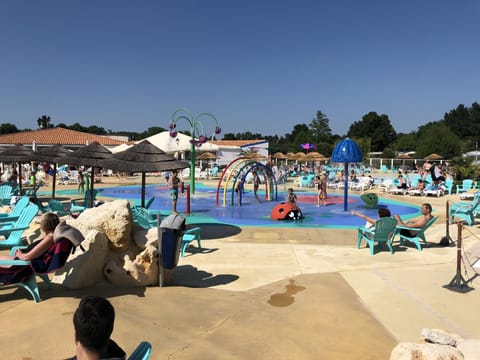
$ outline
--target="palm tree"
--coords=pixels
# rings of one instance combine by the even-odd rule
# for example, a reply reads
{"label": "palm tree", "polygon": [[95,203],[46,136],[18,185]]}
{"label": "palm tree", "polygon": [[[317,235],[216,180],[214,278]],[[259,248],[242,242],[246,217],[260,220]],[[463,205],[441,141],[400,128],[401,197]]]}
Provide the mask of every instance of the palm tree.
{"label": "palm tree", "polygon": [[37,119],[37,123],[39,128],[41,129],[48,128],[52,128],[54,127],[52,123],[51,125],[51,119],[49,116],[43,115]]}

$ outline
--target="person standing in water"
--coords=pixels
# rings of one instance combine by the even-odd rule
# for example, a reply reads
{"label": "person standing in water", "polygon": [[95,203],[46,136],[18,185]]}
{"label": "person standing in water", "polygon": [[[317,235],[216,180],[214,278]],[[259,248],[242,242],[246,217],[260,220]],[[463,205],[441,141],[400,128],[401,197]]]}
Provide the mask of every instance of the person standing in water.
{"label": "person standing in water", "polygon": [[172,202],[172,212],[173,214],[177,214],[177,212],[178,189],[181,184],[181,181],[178,176],[178,170],[174,170],[168,180],[168,188],[169,186]]}

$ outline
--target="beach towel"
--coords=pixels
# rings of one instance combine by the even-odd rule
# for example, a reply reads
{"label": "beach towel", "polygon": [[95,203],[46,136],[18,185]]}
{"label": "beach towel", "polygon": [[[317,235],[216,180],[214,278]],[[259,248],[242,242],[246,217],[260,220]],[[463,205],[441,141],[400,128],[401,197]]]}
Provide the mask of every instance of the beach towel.
{"label": "beach towel", "polygon": [[[44,274],[50,273],[64,266],[73,247],[73,244],[66,237],[53,244],[43,255],[36,259],[31,260],[30,265],[14,265],[8,268],[0,267],[0,285],[5,285],[19,282],[23,282],[27,280],[31,277],[33,273]],[[29,251],[40,243],[38,240],[22,250],[22,252],[27,252]]]}

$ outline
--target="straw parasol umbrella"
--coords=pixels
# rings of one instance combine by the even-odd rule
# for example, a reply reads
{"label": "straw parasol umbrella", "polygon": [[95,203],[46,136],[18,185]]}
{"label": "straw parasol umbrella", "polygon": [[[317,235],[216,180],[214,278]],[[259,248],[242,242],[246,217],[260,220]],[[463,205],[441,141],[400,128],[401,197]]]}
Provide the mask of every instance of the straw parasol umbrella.
{"label": "straw parasol umbrella", "polygon": [[216,160],[218,157],[214,154],[210,152],[202,152],[198,157],[197,155],[196,160],[200,160],[200,167],[202,167],[203,161],[206,160],[207,162],[207,180],[209,177],[209,167],[210,169],[209,161],[212,160]]}
{"label": "straw parasol umbrella", "polygon": [[189,167],[189,163],[187,162],[177,160],[173,155],[167,154],[151,143],[147,140],[144,140],[139,143],[121,152],[119,152],[106,159],[101,162],[103,166],[113,170],[133,172],[134,173],[142,173],[141,207],[145,207],[145,197],[146,175],[147,172],[156,172],[183,169]]}
{"label": "straw parasol umbrella", "polygon": [[19,194],[23,193],[22,192],[22,180],[21,167],[22,169],[21,162],[30,162],[33,152],[32,150],[28,148],[21,144],[17,144],[7,148],[0,153],[0,161],[5,162],[11,162],[9,163],[18,162],[19,164],[19,175],[18,173]]}
{"label": "straw parasol umbrella", "polygon": [[243,156],[246,158],[252,160],[263,160],[267,159],[267,157],[256,152],[252,152],[245,155]]}
{"label": "straw parasol umbrella", "polygon": [[91,170],[90,193],[89,204],[84,204],[88,207],[93,207],[95,168],[103,167],[102,161],[112,156],[112,154],[109,149],[97,142],[94,142],[63,157],[63,161],[73,164],[78,165],[82,165],[91,167],[92,171]]}
{"label": "straw parasol umbrella", "polygon": [[406,167],[405,166],[405,160],[412,159],[412,157],[408,154],[404,153],[399,155],[395,159],[402,160],[402,168]]}
{"label": "straw parasol umbrella", "polygon": [[66,148],[59,144],[56,144],[51,146],[41,149],[37,151],[32,154],[32,160],[39,161],[46,161],[53,162],[54,166],[54,170],[52,178],[53,183],[52,188],[52,199],[55,199],[55,189],[56,181],[57,163],[64,157],[72,153],[72,151]]}
{"label": "straw parasol umbrella", "polygon": [[443,159],[445,158],[441,155],[435,153],[431,153],[433,154],[430,154],[423,159],[426,160],[438,160]]}

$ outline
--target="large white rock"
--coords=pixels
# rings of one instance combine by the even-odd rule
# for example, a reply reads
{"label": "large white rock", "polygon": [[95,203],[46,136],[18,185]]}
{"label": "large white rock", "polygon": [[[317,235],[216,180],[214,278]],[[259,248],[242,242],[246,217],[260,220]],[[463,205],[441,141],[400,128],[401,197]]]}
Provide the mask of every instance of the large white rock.
{"label": "large white rock", "polygon": [[403,343],[399,343],[392,351],[390,358],[390,360],[463,360],[464,358],[461,352],[456,348],[452,346],[426,343],[412,343],[407,342]]}
{"label": "large white rock", "polygon": [[153,228],[148,231],[140,230],[134,225],[129,203],[125,200],[115,200],[94,208],[85,210],[77,219],[68,219],[67,223],[79,229],[86,239],[81,244],[85,249],[85,253],[78,248],[68,259],[66,265],[55,273],[52,281],[70,288],[81,288],[106,283],[121,287],[158,285],[159,280],[158,247],[157,229]]}

